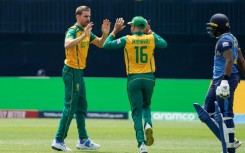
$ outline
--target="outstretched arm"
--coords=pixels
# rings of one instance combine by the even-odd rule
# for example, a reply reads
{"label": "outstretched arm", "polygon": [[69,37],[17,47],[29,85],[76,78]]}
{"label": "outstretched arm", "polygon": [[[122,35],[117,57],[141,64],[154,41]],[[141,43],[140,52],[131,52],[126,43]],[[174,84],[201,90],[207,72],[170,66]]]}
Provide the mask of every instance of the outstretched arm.
{"label": "outstretched arm", "polygon": [[126,38],[125,36],[115,40],[113,39],[115,38],[117,33],[120,31],[122,31],[125,27],[123,18],[117,18],[115,23],[114,28],[112,32],[106,40],[103,46],[103,48],[108,49],[116,49],[123,48],[125,46],[126,42]]}
{"label": "outstretched arm", "polygon": [[124,23],[124,19],[122,18],[117,18],[115,23],[114,28],[111,34],[114,35],[114,38],[118,32],[122,31],[125,27]]}

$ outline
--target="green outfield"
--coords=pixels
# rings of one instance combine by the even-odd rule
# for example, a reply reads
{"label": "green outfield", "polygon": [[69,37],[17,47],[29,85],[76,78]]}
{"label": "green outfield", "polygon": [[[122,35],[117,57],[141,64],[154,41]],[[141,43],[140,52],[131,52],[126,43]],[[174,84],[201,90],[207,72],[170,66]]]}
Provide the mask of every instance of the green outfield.
{"label": "green outfield", "polygon": [[[152,147],[148,147],[149,153],[220,153],[221,149],[220,144],[204,124],[199,122],[176,122],[154,121],[154,132],[155,142]],[[55,153],[50,146],[58,125],[59,119],[0,119],[0,153]],[[81,151],[76,149],[75,146],[77,139],[77,133],[75,120],[73,120],[70,129],[68,136],[66,140],[67,146],[71,148],[73,152],[96,153],[137,153],[136,142],[133,127],[133,122],[130,120],[107,120],[87,119],[87,128],[91,138],[102,146],[100,150],[94,151]],[[238,124],[236,127],[237,138],[244,142],[245,142],[245,124]],[[245,153],[245,145],[237,149],[237,153]]]}
{"label": "green outfield", "polygon": [[[0,109],[33,110],[47,110],[52,111],[56,110],[59,111],[63,110],[64,96],[64,87],[62,78],[50,78],[26,77],[22,78],[8,77],[2,77],[0,80],[1,87],[2,89],[0,99]],[[195,112],[193,105],[194,102],[203,103],[210,81],[211,80],[191,80],[169,79],[157,79],[152,99],[152,103],[151,107],[152,111],[167,112]],[[130,107],[126,88],[127,82],[127,78],[85,78],[86,89],[88,102],[88,111],[111,111],[116,112],[120,111],[125,112],[129,111]]]}

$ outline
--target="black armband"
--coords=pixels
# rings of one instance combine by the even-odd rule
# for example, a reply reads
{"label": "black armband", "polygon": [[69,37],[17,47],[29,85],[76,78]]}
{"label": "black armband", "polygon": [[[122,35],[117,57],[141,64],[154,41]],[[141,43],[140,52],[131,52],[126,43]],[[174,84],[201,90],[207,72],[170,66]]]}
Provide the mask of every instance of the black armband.
{"label": "black armband", "polygon": [[224,75],[223,80],[229,80],[229,76],[228,75]]}

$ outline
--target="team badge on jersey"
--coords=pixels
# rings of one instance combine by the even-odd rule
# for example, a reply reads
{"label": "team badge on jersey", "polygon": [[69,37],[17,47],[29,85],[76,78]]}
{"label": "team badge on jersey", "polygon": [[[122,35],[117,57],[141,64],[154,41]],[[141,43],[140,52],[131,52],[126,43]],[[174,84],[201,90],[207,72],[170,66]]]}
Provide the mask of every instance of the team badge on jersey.
{"label": "team badge on jersey", "polygon": [[229,43],[228,42],[224,42],[223,41],[222,46],[225,47],[229,46]]}

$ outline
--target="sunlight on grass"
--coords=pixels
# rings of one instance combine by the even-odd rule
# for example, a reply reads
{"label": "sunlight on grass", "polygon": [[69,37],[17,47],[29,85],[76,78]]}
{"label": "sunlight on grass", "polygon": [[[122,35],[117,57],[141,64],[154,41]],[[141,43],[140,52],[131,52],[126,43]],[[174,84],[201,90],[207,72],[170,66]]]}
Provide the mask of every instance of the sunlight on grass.
{"label": "sunlight on grass", "polygon": [[[154,125],[153,129],[154,131],[155,143],[148,148],[149,153],[210,153],[221,152],[221,147],[218,141],[204,124],[199,122],[176,122],[154,121]],[[54,138],[58,125],[60,119],[0,119],[0,153],[35,153],[56,152],[50,148],[52,139]],[[87,128],[90,138],[101,145],[100,149],[96,151],[85,151],[77,150],[75,147],[78,137],[76,126],[76,121],[72,121],[66,142],[67,146],[74,150],[71,152],[104,153],[137,153],[138,151],[132,120],[109,120],[87,119]],[[245,124],[239,124],[236,126],[237,138],[244,142],[245,142]],[[237,152],[240,153],[245,153],[245,147],[242,146]]]}

